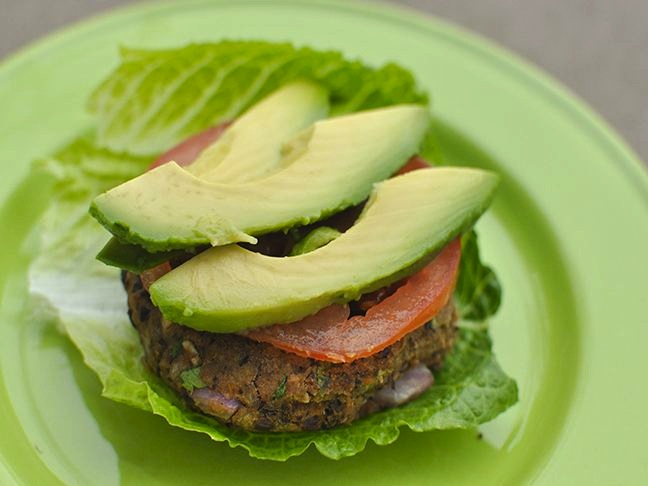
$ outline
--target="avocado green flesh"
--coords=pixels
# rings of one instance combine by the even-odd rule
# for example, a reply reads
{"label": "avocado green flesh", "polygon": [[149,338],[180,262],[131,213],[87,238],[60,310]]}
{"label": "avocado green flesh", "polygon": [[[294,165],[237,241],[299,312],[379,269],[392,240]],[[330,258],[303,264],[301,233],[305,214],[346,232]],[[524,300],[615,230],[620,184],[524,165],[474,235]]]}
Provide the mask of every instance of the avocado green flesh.
{"label": "avocado green flesh", "polygon": [[430,121],[426,108],[415,105],[399,105],[320,121],[292,141],[291,164],[276,173],[255,181],[237,184],[213,183],[199,178],[171,161],[96,197],[90,209],[91,214],[121,240],[139,245],[152,252],[195,247],[204,244],[219,246],[237,242],[256,243],[255,235],[311,223],[364,200],[370,192],[374,183],[388,177],[416,153]]}
{"label": "avocado green flesh", "polygon": [[329,243],[341,235],[342,233],[335,229],[327,226],[323,226],[316,228],[310,232],[293,247],[289,256],[295,256],[311,252]]}
{"label": "avocado green flesh", "polygon": [[[325,89],[317,84],[309,81],[296,81],[282,87],[254,105],[231,125],[220,138],[203,151],[193,163],[186,167],[188,171],[209,181],[228,183],[240,183],[260,178],[281,168],[283,146],[293,136],[316,121],[325,117],[329,111],[328,95]],[[173,258],[178,253],[171,251],[151,253],[139,245],[123,242],[113,237],[104,247],[96,257],[103,263],[138,273]]]}
{"label": "avocado green flesh", "polygon": [[297,81],[284,86],[271,94],[256,104],[234,122],[219,139],[202,152],[196,160],[187,167],[188,171],[205,180],[216,182],[232,183],[245,182],[257,179],[282,168],[282,146],[296,134],[318,120],[326,117],[329,109],[328,94],[324,88],[310,81]]}
{"label": "avocado green flesh", "polygon": [[308,253],[293,257],[275,258],[248,251],[236,245],[209,249],[159,279],[150,288],[151,297],[167,319],[198,329],[214,332],[234,332],[270,324],[294,322],[328,305],[357,299],[360,295],[391,283],[415,271],[432,258],[447,243],[473,225],[489,204],[497,184],[498,176],[482,170],[461,168],[429,168],[399,176],[378,184],[357,223],[346,232],[326,245]]}

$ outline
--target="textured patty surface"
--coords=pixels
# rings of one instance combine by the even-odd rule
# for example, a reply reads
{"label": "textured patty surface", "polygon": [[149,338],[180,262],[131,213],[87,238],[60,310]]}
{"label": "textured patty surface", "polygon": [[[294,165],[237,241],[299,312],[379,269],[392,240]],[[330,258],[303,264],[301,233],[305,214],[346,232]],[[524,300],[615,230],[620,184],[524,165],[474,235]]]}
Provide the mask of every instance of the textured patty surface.
{"label": "textured patty surface", "polygon": [[129,315],[141,338],[147,366],[181,396],[193,408],[213,416],[224,423],[250,430],[281,431],[316,430],[345,424],[382,408],[373,397],[378,390],[391,385],[407,370],[422,362],[434,370],[441,366],[443,358],[454,344],[456,313],[453,303],[446,305],[433,321],[413,332],[391,346],[373,356],[348,363],[330,363],[298,356],[235,334],[220,334],[197,331],[165,320],[151,301],[138,276],[125,271],[123,280],[128,296]]}

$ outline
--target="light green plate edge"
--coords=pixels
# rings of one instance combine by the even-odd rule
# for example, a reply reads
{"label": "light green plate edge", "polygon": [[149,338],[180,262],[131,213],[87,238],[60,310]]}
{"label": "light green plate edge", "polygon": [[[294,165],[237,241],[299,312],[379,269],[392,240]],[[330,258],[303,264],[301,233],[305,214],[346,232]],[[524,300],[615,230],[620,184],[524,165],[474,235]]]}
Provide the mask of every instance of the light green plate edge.
{"label": "light green plate edge", "polygon": [[[54,34],[0,65],[0,171],[0,218],[3,240],[0,252],[0,484],[85,484],[193,482],[291,484],[307,480],[314,484],[448,484],[640,484],[648,475],[647,421],[648,393],[645,384],[648,319],[643,308],[648,270],[648,177],[641,163],[612,130],[564,88],[518,58],[473,35],[433,19],[381,5],[340,2],[247,0],[235,2],[203,1],[141,5],[115,12]],[[213,40],[224,36],[289,40],[321,47],[335,47],[374,63],[392,59],[410,67],[433,94],[440,141],[450,162],[493,167],[504,175],[504,184],[491,214],[480,223],[484,252],[504,281],[505,304],[491,325],[501,365],[521,382],[521,404],[483,429],[481,441],[473,432],[403,433],[396,444],[386,447],[371,446],[357,457],[333,463],[311,452],[281,465],[259,461],[194,434],[173,430],[157,418],[99,398],[99,385],[70,344],[50,327],[30,322],[26,302],[25,272],[30,253],[29,233],[40,210],[48,203],[45,180],[23,180],[30,159],[48,153],[91,123],[81,107],[90,89],[116,62],[116,45],[178,45],[181,39]]]}

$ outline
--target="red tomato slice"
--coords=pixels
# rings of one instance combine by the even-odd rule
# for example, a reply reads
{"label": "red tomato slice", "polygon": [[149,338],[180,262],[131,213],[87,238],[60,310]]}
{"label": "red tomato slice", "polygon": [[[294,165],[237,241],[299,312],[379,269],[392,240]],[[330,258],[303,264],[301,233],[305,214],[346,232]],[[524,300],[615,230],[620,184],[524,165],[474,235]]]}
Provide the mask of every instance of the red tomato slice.
{"label": "red tomato slice", "polygon": [[368,310],[365,316],[356,316],[348,319],[348,306],[332,305],[300,321],[286,325],[276,325],[247,331],[246,335],[255,340],[268,343],[283,350],[302,356],[330,362],[345,363],[373,355],[389,346],[430,320],[446,305],[452,294],[455,285],[461,253],[460,239],[457,238],[443,249],[435,259],[421,270],[408,278],[396,292]]}
{"label": "red tomato slice", "polygon": [[400,175],[416,170],[424,168],[429,168],[430,164],[426,160],[416,154],[415,156],[411,157],[408,161],[395,175]]}
{"label": "red tomato slice", "polygon": [[187,165],[194,161],[202,151],[219,138],[225,130],[231,123],[225,122],[210,128],[202,132],[192,136],[175,146],[160,156],[153,162],[149,168],[150,170],[163,164],[170,161],[174,161],[181,166]]}
{"label": "red tomato slice", "polygon": [[140,274],[140,278],[142,282],[143,287],[148,291],[150,286],[157,280],[172,270],[172,265],[168,261],[146,270],[145,270]]}

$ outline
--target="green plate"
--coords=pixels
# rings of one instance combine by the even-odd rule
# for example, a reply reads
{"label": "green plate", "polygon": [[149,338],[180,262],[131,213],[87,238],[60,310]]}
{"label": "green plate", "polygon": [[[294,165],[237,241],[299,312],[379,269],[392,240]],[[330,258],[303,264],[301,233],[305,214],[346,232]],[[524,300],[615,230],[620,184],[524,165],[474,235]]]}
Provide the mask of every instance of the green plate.
{"label": "green plate", "polygon": [[[84,23],[50,37],[5,62],[0,69],[0,223],[3,230],[0,251],[0,484],[210,484],[433,484],[640,484],[648,478],[646,356],[648,321],[644,310],[648,271],[648,178],[639,161],[604,123],[563,88],[532,67],[487,42],[435,20],[373,4],[243,0],[227,2],[201,1],[137,6]],[[47,187],[36,178],[24,179],[31,159],[48,153],[91,125],[82,107],[90,90],[117,63],[117,45],[170,46],[227,38],[257,38],[292,41],[322,48],[335,48],[373,63],[395,60],[413,70],[422,84],[432,92],[442,148],[449,161],[498,169],[504,181],[495,205],[479,226],[485,258],[498,270],[505,292],[503,308],[492,322],[496,353],[503,367],[519,381],[521,402],[478,432],[460,431],[418,433],[403,430],[396,444],[381,447],[370,444],[361,455],[335,462],[310,451],[283,464],[253,460],[242,450],[215,443],[201,435],[171,428],[160,418],[101,398],[98,380],[83,364],[77,350],[51,326],[30,319],[25,270],[30,257],[30,232],[47,201]]]}

